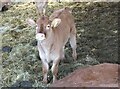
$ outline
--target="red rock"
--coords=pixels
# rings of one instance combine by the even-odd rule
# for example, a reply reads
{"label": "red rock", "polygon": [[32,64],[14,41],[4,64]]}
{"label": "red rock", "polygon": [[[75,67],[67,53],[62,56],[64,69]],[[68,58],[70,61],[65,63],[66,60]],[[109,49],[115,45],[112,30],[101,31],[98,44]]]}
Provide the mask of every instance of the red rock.
{"label": "red rock", "polygon": [[80,69],[82,68],[75,70],[75,71],[64,78],[59,80],[56,82],[50,85],[50,87],[118,87],[118,65],[120,69],[120,66],[117,64],[113,64],[105,63],[103,64],[92,66],[86,68]]}

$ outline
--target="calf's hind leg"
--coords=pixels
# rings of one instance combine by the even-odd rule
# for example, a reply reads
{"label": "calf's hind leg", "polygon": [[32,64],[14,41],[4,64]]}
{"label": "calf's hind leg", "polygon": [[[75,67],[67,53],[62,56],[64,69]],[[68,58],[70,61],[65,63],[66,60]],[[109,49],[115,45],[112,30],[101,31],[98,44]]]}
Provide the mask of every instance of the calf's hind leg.
{"label": "calf's hind leg", "polygon": [[77,56],[76,49],[77,48],[76,41],[76,29],[75,26],[72,30],[71,34],[70,35],[70,44],[72,48],[73,53],[72,54],[73,59],[76,60]]}

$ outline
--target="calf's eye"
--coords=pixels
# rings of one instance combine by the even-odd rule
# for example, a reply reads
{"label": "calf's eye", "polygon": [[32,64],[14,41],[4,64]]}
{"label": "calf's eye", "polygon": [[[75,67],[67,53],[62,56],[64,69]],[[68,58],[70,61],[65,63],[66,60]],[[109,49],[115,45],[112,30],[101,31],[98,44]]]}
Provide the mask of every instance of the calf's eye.
{"label": "calf's eye", "polygon": [[48,27],[50,27],[49,23],[47,26]]}
{"label": "calf's eye", "polygon": [[50,26],[49,23],[46,27],[47,31],[50,27]]}

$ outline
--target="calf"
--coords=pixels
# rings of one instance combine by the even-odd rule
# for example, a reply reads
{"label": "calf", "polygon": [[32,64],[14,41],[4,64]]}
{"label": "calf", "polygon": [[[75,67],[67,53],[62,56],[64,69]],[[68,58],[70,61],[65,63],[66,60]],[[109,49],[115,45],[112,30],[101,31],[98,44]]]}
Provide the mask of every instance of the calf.
{"label": "calf", "polygon": [[77,56],[76,49],[76,29],[74,21],[74,18],[71,13],[69,9],[70,8],[64,8],[59,10],[58,10],[52,13],[53,14],[49,17],[45,16],[41,16],[37,21],[36,24],[32,19],[28,19],[27,22],[32,26],[36,26],[36,38],[38,41],[38,45],[37,43],[40,58],[41,58],[42,63],[43,75],[43,82],[47,83],[47,76],[49,68],[49,62],[51,61],[53,62],[51,70],[53,74],[53,82],[55,82],[57,77],[58,69],[58,67],[60,60],[64,58],[64,49],[65,45],[69,39],[73,52],[72,55],[75,61]]}

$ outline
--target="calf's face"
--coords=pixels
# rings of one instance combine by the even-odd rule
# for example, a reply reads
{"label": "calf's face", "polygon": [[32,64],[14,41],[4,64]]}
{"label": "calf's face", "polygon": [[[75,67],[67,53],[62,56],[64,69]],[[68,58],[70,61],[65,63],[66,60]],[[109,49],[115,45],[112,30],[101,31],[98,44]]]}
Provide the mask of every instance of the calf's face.
{"label": "calf's face", "polygon": [[44,38],[45,40],[47,36],[47,32],[49,34],[50,29],[51,30],[49,19],[46,15],[46,17],[44,16],[40,18],[39,18],[36,23],[37,24],[36,29],[36,39],[40,41],[44,40]]}
{"label": "calf's face", "polygon": [[52,29],[53,31],[53,28],[55,28],[61,23],[61,19],[57,18],[56,18],[52,21],[49,20],[49,17],[45,16],[40,17],[35,23],[35,21],[31,19],[27,19],[27,22],[30,26],[35,27],[36,27],[36,39],[40,41],[46,39],[47,36]]}
{"label": "calf's face", "polygon": [[42,16],[44,17],[39,18],[36,23],[36,33],[41,33],[45,35],[46,35],[47,31],[49,31],[51,29],[50,26],[50,22],[48,17],[46,16]]}

